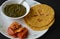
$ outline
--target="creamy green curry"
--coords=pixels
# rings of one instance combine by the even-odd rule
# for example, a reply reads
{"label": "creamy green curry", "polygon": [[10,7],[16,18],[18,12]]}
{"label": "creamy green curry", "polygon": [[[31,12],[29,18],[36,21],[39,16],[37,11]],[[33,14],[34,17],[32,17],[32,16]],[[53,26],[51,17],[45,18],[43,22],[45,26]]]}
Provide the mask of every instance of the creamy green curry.
{"label": "creamy green curry", "polygon": [[4,9],[4,14],[5,14],[10,17],[19,17],[25,14],[26,13],[26,9],[23,5],[19,4],[13,4],[9,5],[6,5]]}

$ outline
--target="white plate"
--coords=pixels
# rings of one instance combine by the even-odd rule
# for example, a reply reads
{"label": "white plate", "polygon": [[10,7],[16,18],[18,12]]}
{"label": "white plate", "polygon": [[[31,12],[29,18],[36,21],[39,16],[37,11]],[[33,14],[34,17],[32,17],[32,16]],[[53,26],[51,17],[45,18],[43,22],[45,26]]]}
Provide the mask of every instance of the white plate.
{"label": "white plate", "polygon": [[[19,20],[12,20],[12,19],[5,18],[4,16],[0,14],[0,32],[7,37],[12,39],[18,39],[18,38],[13,38],[13,37],[7,34],[7,29],[9,26],[13,21],[16,21],[21,24],[23,27],[25,27],[29,29],[29,35],[27,39],[35,39],[42,36],[44,34],[48,31],[48,29],[47,30],[43,30],[43,31],[34,31],[27,26],[26,23],[25,24],[23,19],[19,19]],[[39,2],[36,2],[36,1],[32,1],[31,0],[30,1],[28,0],[28,1],[26,0],[26,1],[31,7],[34,6],[35,4],[39,4]],[[1,13],[1,12],[0,12]]]}

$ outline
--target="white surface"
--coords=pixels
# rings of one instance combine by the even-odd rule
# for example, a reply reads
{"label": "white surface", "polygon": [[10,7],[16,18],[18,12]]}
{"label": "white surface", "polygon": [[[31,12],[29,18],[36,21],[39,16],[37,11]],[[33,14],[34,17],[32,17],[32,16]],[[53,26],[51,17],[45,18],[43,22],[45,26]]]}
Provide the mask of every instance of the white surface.
{"label": "white surface", "polygon": [[[14,38],[7,34],[7,29],[9,26],[13,21],[17,21],[19,23],[24,27],[28,28],[29,32],[29,35],[27,39],[35,39],[42,36],[42,35],[46,33],[48,29],[47,30],[39,31],[34,31],[31,29],[25,24],[23,19],[15,20],[9,19],[5,17],[3,15],[2,16],[0,12],[0,24],[1,24],[0,28],[0,32],[4,35],[12,39],[16,39],[18,38]],[[32,5],[39,3],[35,1],[27,1],[27,2],[30,6],[34,6]]]}
{"label": "white surface", "polygon": [[14,17],[8,17],[8,16],[4,14],[3,10],[6,5],[15,4],[21,4],[21,2],[22,1],[17,0],[15,1],[5,1],[1,6],[1,11],[0,11],[2,15],[3,15],[7,18],[12,19],[19,19],[24,17],[28,14],[30,10],[30,6],[28,5],[29,4],[24,1],[22,4],[22,5],[26,7],[26,12],[23,16],[12,18]]}

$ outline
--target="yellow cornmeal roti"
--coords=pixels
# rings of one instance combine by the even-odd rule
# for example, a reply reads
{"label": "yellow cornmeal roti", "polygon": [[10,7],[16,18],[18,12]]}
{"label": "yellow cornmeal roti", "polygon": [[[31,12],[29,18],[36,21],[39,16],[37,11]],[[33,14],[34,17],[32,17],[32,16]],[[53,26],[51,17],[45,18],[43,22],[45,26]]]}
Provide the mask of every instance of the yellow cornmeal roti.
{"label": "yellow cornmeal roti", "polygon": [[51,27],[51,26],[54,22],[56,20],[54,20],[50,23],[49,24],[49,25],[44,26],[40,27],[36,27],[30,26],[29,27],[36,31],[38,31],[41,30],[39,31],[44,30],[49,29],[49,27]]}
{"label": "yellow cornmeal roti", "polygon": [[[40,29],[43,25],[44,27],[50,23],[51,23],[51,22],[54,18],[54,10],[49,6],[45,4],[38,4],[32,7],[31,8],[31,9],[28,15],[25,17],[24,18],[25,21],[29,26],[30,27],[33,29],[33,27],[40,28],[37,30],[41,30]],[[35,30],[36,30],[36,29],[35,28]]]}

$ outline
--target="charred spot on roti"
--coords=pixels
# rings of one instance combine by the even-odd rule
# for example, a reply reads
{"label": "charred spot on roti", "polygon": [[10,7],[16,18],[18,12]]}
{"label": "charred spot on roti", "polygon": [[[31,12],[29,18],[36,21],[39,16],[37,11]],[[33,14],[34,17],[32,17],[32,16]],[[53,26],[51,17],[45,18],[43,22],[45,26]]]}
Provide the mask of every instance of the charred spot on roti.
{"label": "charred spot on roti", "polygon": [[41,19],[36,19],[40,22],[44,20]]}

